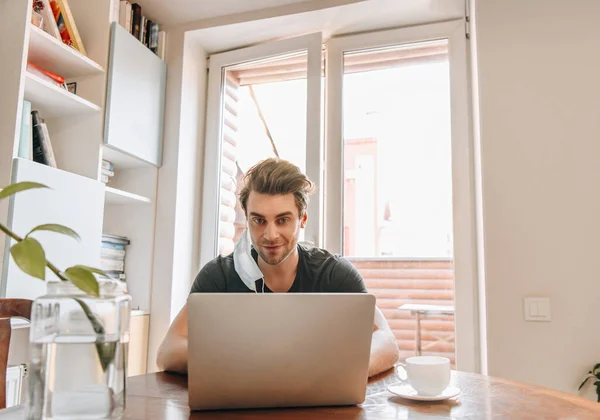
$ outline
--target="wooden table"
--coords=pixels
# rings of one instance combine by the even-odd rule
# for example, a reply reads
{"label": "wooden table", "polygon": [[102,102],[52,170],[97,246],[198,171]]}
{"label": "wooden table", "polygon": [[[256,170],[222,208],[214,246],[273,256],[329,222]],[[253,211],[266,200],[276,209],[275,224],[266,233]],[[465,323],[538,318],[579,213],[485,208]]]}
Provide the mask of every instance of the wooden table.
{"label": "wooden table", "polygon": [[[361,406],[312,408],[197,412],[190,413],[188,405],[187,378],[180,376],[162,373],[143,375],[129,378],[127,408],[123,419],[131,420],[229,419],[315,419],[351,419],[376,420],[389,419],[434,420],[465,418],[477,420],[484,419],[573,420],[600,419],[600,404],[575,396],[544,388],[481,375],[452,371],[452,383],[462,389],[462,394],[454,400],[434,403],[412,402],[393,395],[387,389],[388,385],[396,381],[394,374],[389,373],[373,378],[368,387],[366,400]],[[21,407],[0,411],[0,420],[22,419],[24,412]]]}

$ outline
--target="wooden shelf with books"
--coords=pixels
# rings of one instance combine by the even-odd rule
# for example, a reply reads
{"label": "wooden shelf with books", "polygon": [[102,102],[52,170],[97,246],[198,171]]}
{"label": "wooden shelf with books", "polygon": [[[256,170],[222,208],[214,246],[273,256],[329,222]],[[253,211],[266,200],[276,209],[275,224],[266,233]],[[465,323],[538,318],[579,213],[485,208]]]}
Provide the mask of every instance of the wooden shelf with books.
{"label": "wooden shelf with books", "polygon": [[28,51],[28,61],[32,62],[68,79],[104,73],[104,68],[72,47],[68,46],[43,30],[29,23],[29,31],[30,35]]}
{"label": "wooden shelf with books", "polygon": [[25,77],[24,99],[32,102],[39,111],[44,114],[45,118],[68,117],[68,116],[99,112],[102,111],[100,107],[74,94],[43,79],[31,73],[26,72]]}
{"label": "wooden shelf with books", "polygon": [[151,204],[152,200],[146,197],[121,190],[112,187],[106,186],[105,199],[105,204]]}

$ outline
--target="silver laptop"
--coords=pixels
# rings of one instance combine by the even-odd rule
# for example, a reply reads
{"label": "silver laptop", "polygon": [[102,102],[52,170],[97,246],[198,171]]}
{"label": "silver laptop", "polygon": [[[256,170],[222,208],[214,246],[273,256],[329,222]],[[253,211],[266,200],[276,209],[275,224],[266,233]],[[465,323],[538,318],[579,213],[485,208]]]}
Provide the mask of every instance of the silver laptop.
{"label": "silver laptop", "polygon": [[188,297],[188,329],[189,337],[188,384],[190,409],[197,410],[339,405],[352,405],[361,403],[365,400],[371,342],[374,322],[375,296],[362,293],[334,294],[314,294],[194,293]]}

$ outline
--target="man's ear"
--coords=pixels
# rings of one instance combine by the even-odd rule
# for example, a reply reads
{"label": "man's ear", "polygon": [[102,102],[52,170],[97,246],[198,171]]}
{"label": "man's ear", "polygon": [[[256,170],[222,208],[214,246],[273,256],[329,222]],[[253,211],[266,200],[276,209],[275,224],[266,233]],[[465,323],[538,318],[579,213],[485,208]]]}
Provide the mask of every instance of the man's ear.
{"label": "man's ear", "polygon": [[303,215],[300,219],[300,227],[303,228],[305,227],[308,217],[307,213],[305,211]]}

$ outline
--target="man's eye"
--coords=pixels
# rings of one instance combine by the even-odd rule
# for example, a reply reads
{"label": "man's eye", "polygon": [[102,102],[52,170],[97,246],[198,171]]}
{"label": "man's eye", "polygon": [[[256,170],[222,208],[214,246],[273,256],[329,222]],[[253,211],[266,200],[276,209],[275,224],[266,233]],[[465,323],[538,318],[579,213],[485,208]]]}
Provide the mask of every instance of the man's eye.
{"label": "man's eye", "polygon": [[260,218],[255,218],[254,221],[255,224],[259,224],[259,225],[264,223],[265,221],[264,219]]}
{"label": "man's eye", "polygon": [[288,222],[289,220],[289,218],[281,218],[277,221],[279,221],[279,224],[284,224]]}

